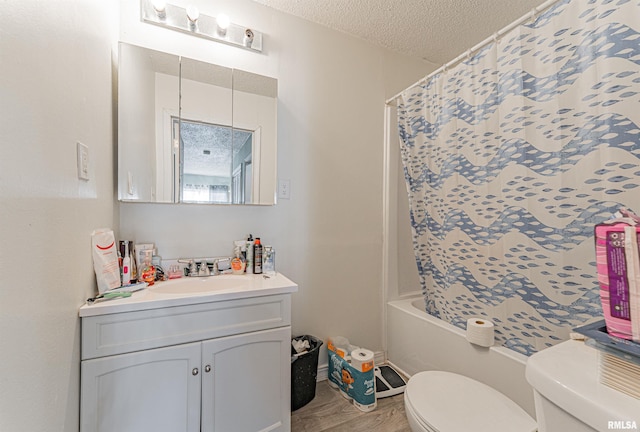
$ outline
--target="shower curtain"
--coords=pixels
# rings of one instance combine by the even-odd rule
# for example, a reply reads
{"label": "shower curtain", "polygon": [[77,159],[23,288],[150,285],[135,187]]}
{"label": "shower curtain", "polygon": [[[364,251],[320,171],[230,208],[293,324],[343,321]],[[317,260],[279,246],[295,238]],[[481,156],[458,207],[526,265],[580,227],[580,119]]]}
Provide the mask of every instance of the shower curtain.
{"label": "shower curtain", "polygon": [[594,225],[609,218],[620,206],[640,211],[640,2],[627,0],[560,0],[538,16],[506,33],[457,65],[403,92],[398,108],[402,160],[410,204],[410,216],[416,260],[428,312],[464,329],[469,317],[486,317],[496,324],[496,343],[527,355],[566,339],[572,328],[602,316],[596,273],[593,234]]}

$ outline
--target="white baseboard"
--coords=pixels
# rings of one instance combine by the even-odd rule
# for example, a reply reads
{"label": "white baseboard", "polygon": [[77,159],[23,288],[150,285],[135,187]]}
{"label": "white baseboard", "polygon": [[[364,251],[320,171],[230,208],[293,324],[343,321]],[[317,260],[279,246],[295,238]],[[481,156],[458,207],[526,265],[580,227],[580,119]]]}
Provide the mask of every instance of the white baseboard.
{"label": "white baseboard", "polygon": [[[323,381],[328,379],[328,363],[323,363],[318,366],[317,378],[317,382]],[[374,362],[377,366],[385,363],[385,353],[382,351],[378,351],[374,353]]]}

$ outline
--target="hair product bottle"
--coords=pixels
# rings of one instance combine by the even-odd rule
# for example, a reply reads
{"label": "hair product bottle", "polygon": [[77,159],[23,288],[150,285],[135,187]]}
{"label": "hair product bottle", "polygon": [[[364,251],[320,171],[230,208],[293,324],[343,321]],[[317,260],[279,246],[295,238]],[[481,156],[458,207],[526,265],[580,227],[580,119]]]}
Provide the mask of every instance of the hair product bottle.
{"label": "hair product bottle", "polygon": [[256,237],[254,245],[253,262],[254,269],[253,274],[262,274],[262,263],[263,247],[260,241],[260,238]]}

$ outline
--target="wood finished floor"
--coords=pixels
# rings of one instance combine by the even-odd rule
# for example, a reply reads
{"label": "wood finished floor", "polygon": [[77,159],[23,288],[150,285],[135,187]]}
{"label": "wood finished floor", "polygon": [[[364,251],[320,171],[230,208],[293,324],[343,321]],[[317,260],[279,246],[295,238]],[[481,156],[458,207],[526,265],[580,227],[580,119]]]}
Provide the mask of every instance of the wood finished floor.
{"label": "wood finished floor", "polygon": [[292,413],[291,424],[292,432],[312,432],[333,431],[364,432],[410,432],[404,409],[403,394],[386,398],[378,399],[376,409],[368,413],[362,412],[349,401],[342,397],[338,391],[330,387],[327,380],[316,383],[316,397],[305,406]]}

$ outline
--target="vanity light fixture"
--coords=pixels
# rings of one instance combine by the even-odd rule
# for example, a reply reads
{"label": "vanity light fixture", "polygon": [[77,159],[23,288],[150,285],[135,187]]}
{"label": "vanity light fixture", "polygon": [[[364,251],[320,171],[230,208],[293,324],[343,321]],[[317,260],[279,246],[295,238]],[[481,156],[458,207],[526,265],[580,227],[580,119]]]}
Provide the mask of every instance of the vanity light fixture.
{"label": "vanity light fixture", "polygon": [[195,6],[189,6],[185,8],[167,3],[163,0],[141,0],[141,21],[211,40],[255,51],[262,52],[262,33],[247,27],[232,23],[227,15],[220,14],[216,17],[201,14]]}

